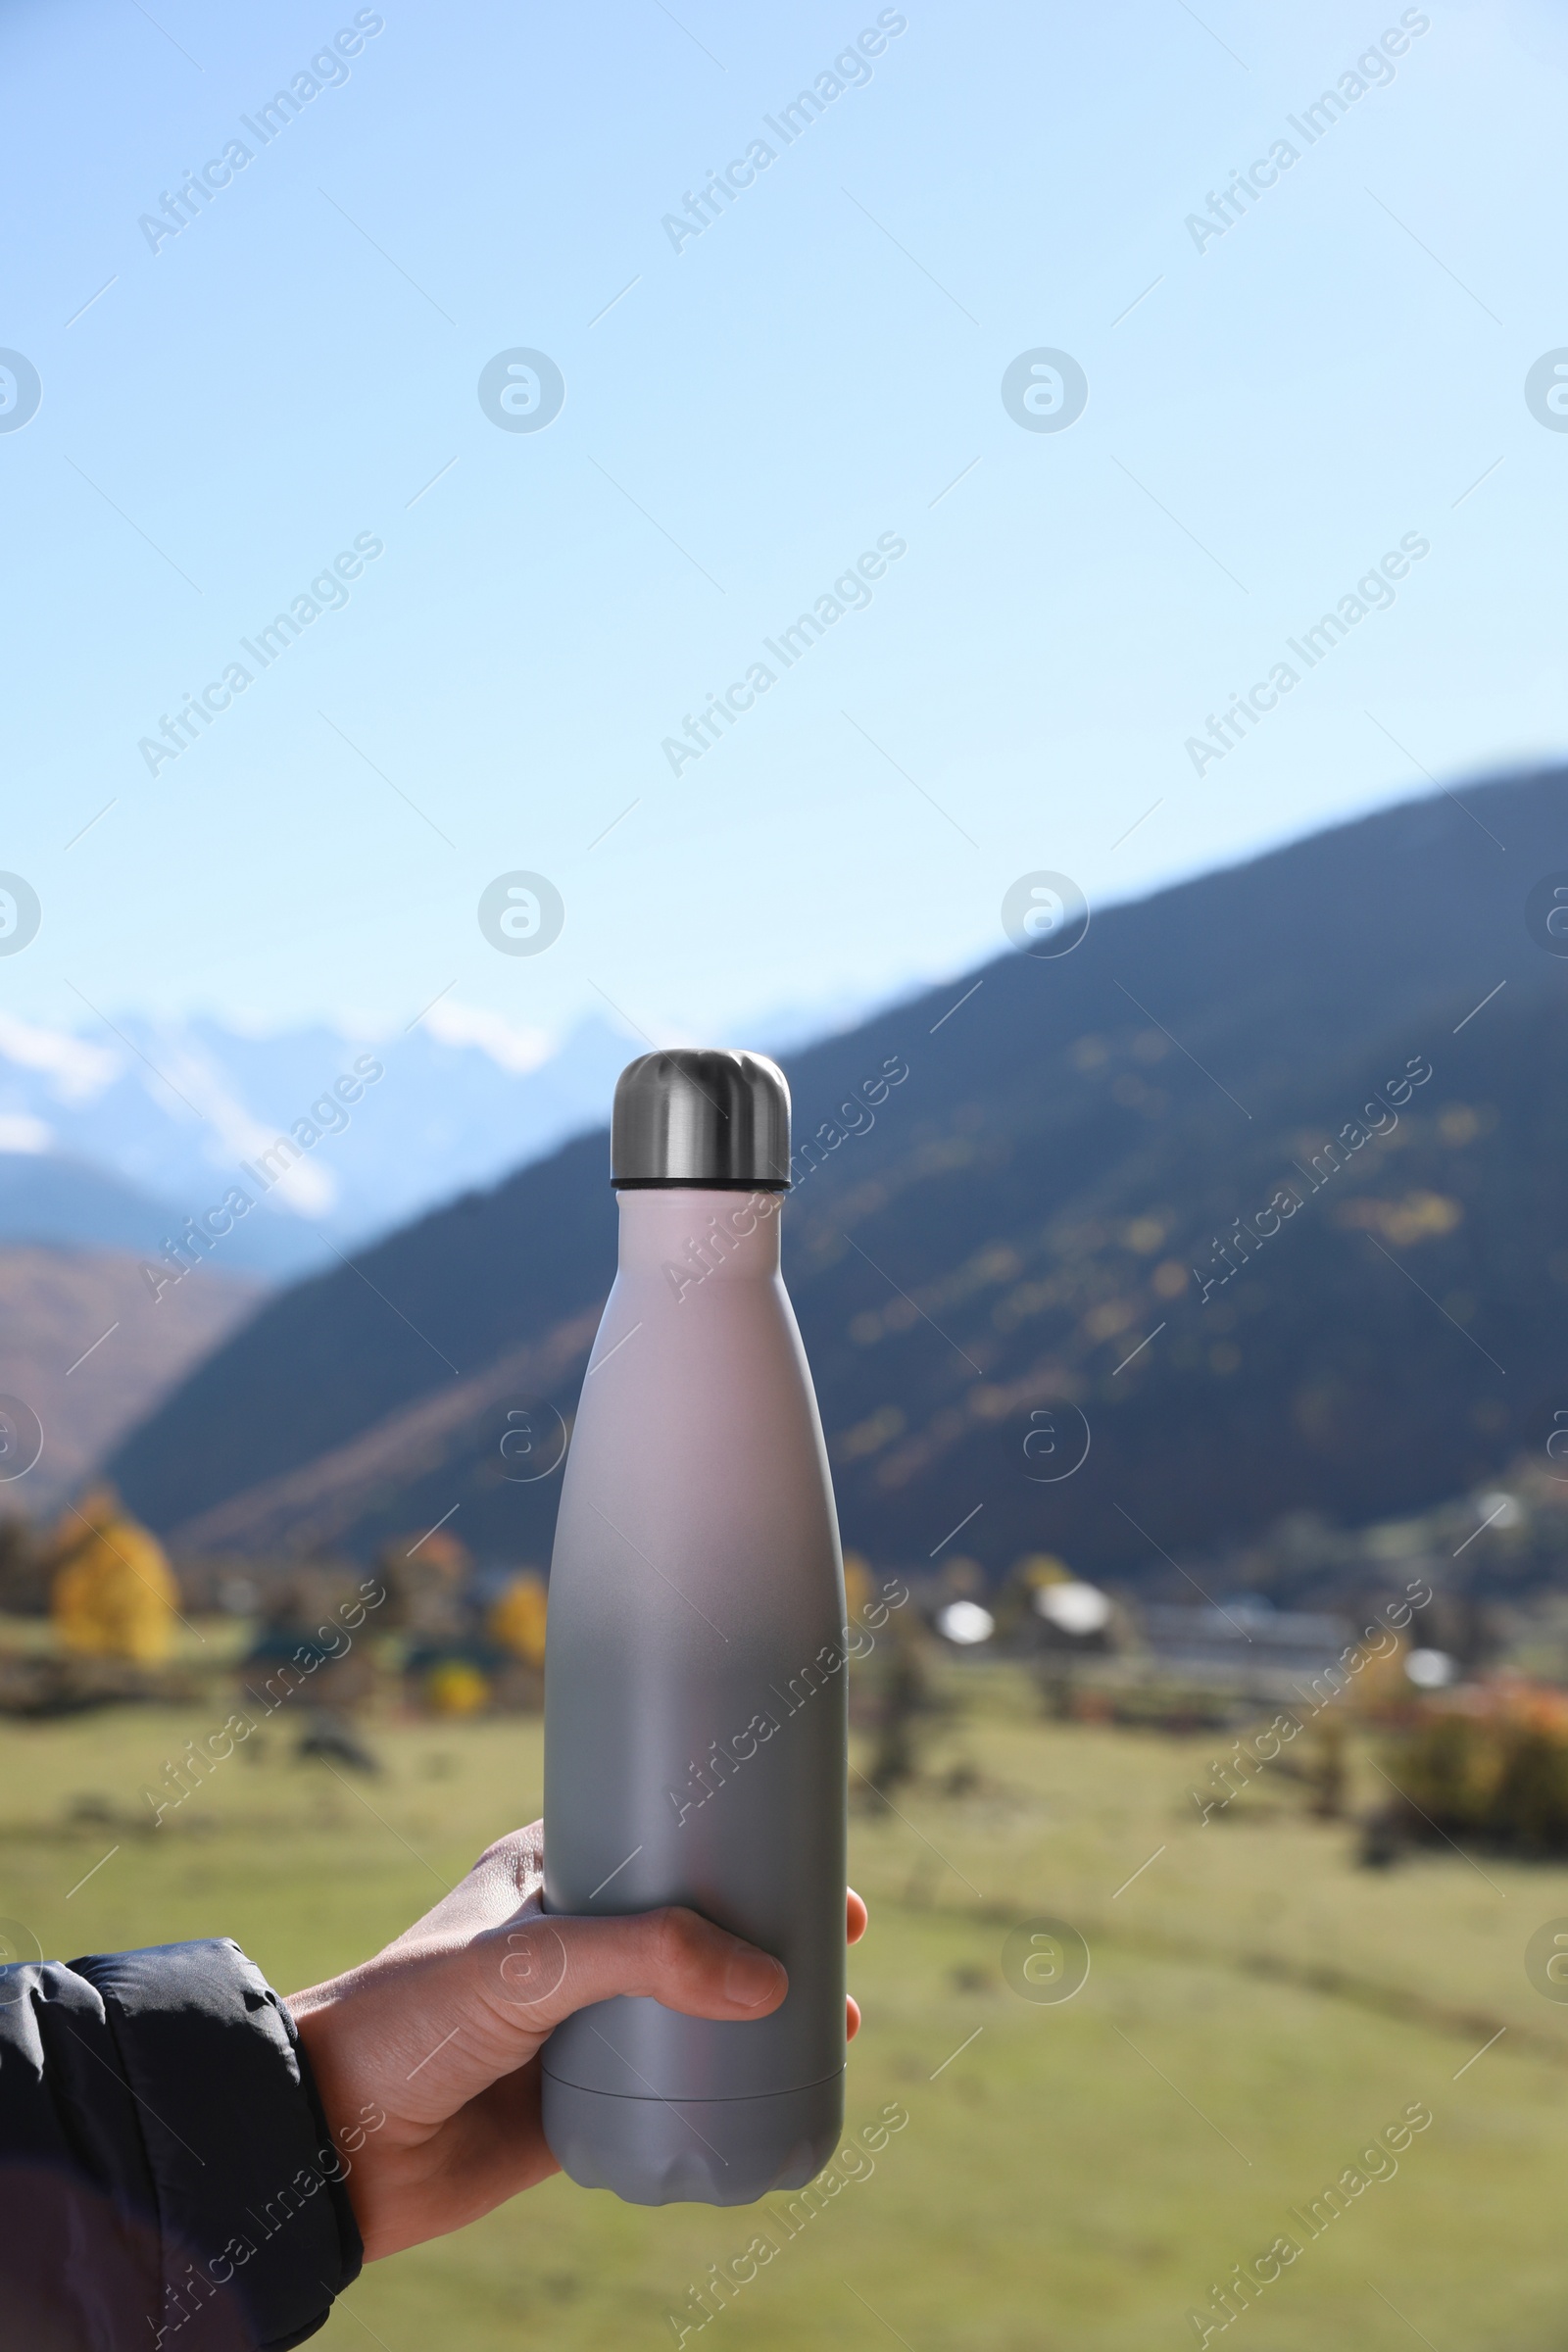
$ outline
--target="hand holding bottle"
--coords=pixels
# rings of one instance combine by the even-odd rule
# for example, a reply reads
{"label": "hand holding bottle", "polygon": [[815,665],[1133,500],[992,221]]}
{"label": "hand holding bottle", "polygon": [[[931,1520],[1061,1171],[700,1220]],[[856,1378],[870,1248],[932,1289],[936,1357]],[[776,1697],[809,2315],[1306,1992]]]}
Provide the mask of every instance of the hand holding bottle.
{"label": "hand holding bottle", "polygon": [[[543,1914],[543,1826],[537,1823],[496,1841],[449,1895],[372,1960],[288,2001],[343,2161],[368,2259],[375,2259],[462,2227],[560,2169],[540,2131],[538,2051],[558,2023],[584,2006],[619,1995],[645,1995],[683,2015],[735,2022],[761,2019],[777,2009],[788,1986],[779,1962],[681,1907],[620,1917],[580,1918]],[[848,1894],[848,1939],[857,1941],[866,1926],[865,1905]],[[847,2030],[852,2036],[860,2019],[852,1999]]]}

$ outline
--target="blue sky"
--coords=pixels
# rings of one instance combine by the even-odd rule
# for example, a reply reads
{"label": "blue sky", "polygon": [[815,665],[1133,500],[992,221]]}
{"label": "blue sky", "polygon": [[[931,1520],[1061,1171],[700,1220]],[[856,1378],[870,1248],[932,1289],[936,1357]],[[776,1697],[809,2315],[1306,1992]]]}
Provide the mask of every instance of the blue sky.
{"label": "blue sky", "polygon": [[[1139,0],[1100,8],[618,1],[606,8],[277,5],[252,15],[191,0],[10,0],[0,19],[8,249],[0,341],[38,370],[38,413],[0,439],[6,664],[0,862],[37,890],[42,929],[0,968],[0,1009],[75,1026],[93,1006],[286,1023],[327,1013],[408,1021],[438,993],[555,1033],[607,1004],[661,1040],[823,1016],[997,952],[1003,893],[1021,872],[1063,870],[1100,906],[1386,800],[1562,750],[1563,492],[1568,441],[1526,408],[1526,370],[1568,338],[1558,224],[1568,212],[1568,42],[1541,5],[1257,7]],[[1431,550],[1235,748],[1198,772],[1185,745],[1409,534]],[[475,918],[487,883],[519,868],[555,882],[566,922],[544,955],[498,955]],[[1066,431],[1023,430],[1000,394],[1008,363],[1034,349],[1066,351],[1088,377],[1088,406]],[[514,348],[548,354],[566,395],[545,430],[500,430],[478,401],[485,364]],[[240,649],[360,540],[382,549],[266,669]],[[789,668],[763,649],[881,543],[905,550]],[[193,744],[152,773],[137,744],[236,661],[254,676]],[[155,252],[139,220],[236,138],[252,158]],[[676,775],[662,743],[760,662],[776,679]],[[717,220],[676,243],[663,219],[759,139],[775,151]],[[343,32],[362,45],[266,144],[243,125]],[[1406,45],[1311,143],[1288,125],[1389,32]],[[1186,221],[1281,139],[1298,155],[1219,236]],[[823,74],[847,83],[787,145],[765,122]]]}

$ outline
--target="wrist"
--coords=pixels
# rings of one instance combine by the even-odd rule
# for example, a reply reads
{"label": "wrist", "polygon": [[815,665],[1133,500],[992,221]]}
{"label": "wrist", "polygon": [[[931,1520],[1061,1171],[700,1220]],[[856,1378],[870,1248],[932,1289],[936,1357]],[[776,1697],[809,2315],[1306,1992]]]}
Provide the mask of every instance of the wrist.
{"label": "wrist", "polygon": [[[329,1984],[285,1998],[284,2005],[293,2023],[298,2046],[303,2088],[325,2129],[319,2158],[345,2186],[363,2234],[364,2221],[357,2195],[357,2158],[365,2143],[368,2119],[361,2116],[342,2063],[337,2029],[341,2018]],[[370,2114],[385,2123],[385,2114],[371,2105]]]}

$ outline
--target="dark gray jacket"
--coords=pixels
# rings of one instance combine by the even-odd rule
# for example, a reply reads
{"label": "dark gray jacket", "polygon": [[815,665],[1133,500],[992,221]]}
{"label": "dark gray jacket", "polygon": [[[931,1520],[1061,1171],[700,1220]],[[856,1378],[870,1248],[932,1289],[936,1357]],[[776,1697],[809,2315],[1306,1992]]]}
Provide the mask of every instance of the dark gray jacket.
{"label": "dark gray jacket", "polygon": [[317,2332],[337,2294],[357,2277],[364,2252],[344,2182],[354,2158],[334,2145],[288,2010],[233,1941],[212,1940],[0,1970],[0,2352],[281,2352]]}

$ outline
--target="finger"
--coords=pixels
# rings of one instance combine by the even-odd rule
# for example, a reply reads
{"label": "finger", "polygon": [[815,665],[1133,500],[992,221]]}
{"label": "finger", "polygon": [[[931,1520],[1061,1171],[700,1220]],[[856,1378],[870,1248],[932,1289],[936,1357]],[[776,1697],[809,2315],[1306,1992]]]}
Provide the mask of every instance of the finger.
{"label": "finger", "polygon": [[854,1888],[847,1889],[847,1940],[852,1945],[858,1941],[865,1932],[868,1922],[868,1912],[866,1904]]}
{"label": "finger", "polygon": [[681,2014],[719,2020],[755,2019],[774,2011],[787,1993],[788,1975],[779,1961],[681,1906],[605,1920],[542,1914],[518,1927],[492,1929],[464,1954],[491,2007],[538,2036],[580,2008],[620,1995],[649,1997]]}
{"label": "finger", "polygon": [[861,2015],[859,2005],[853,1996],[847,1996],[846,2005],[847,2014],[846,2033],[846,2040],[854,2040],[860,2027]]}

